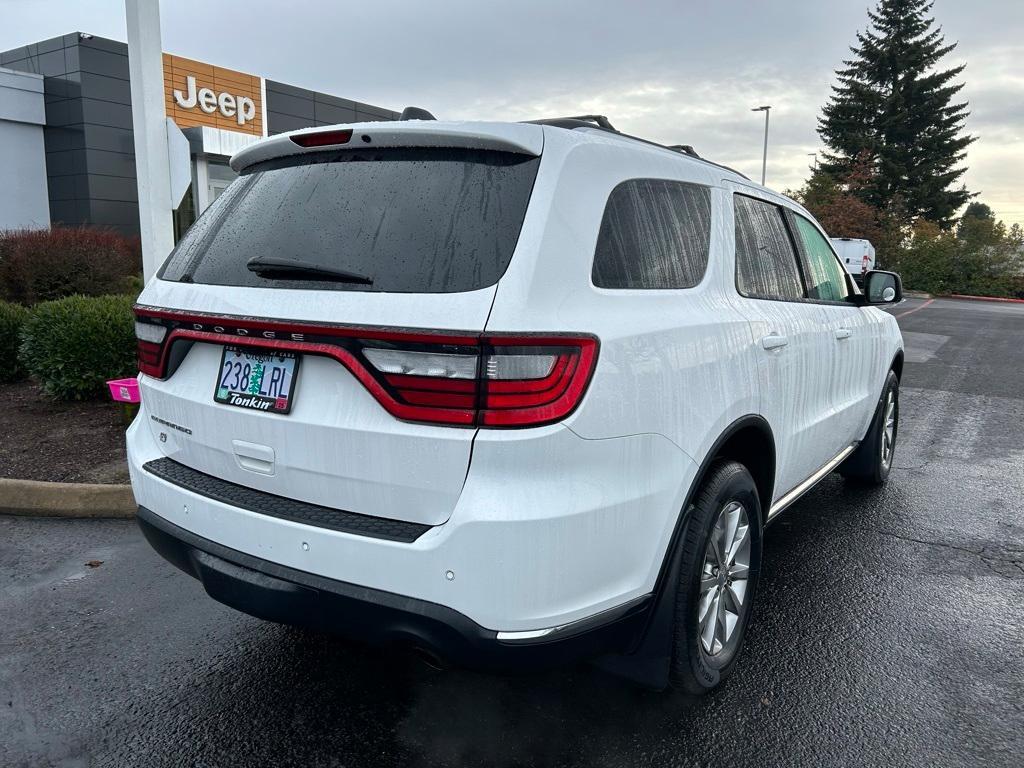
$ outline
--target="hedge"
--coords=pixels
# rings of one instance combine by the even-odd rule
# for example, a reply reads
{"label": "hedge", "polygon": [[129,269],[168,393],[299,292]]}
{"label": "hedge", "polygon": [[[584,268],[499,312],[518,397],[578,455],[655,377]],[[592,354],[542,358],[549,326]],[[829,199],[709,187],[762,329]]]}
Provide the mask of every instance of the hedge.
{"label": "hedge", "polygon": [[27,373],[19,358],[18,349],[19,339],[22,328],[29,314],[28,310],[20,305],[0,300],[0,382],[12,382],[20,380],[25,377]]}
{"label": "hedge", "polygon": [[136,373],[134,322],[132,310],[134,297],[127,295],[94,297],[74,296],[35,305],[21,330],[20,359],[29,373],[40,381],[45,392],[59,398],[77,400],[101,397],[106,393],[106,380],[131,376]]}
{"label": "hedge", "polygon": [[28,305],[73,295],[96,296],[131,292],[131,277],[141,274],[141,251],[138,238],[128,238],[109,230],[81,227],[55,227],[49,230],[22,230],[0,231],[0,299]]}

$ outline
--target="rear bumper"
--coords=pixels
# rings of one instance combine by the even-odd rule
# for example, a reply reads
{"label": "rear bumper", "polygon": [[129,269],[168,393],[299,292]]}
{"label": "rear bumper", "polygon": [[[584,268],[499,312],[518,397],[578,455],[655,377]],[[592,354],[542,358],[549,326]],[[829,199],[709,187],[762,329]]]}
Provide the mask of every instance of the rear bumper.
{"label": "rear bumper", "polygon": [[[696,468],[674,444],[662,437],[648,434],[601,440],[582,439],[561,424],[520,431],[481,433],[476,438],[471,467],[451,517],[413,539],[375,537],[346,526],[326,526],[314,516],[286,514],[229,498],[215,489],[201,493],[145,469],[147,463],[167,458],[187,463],[174,448],[175,438],[158,442],[150,428],[146,402],[128,433],[128,459],[136,502],[178,528],[226,549],[299,572],[420,603],[447,607],[482,628],[506,638],[536,635],[601,615],[653,592],[684,494]],[[284,471],[279,476],[261,479],[262,490],[290,500],[295,485]],[[359,515],[363,509],[337,505]]]}
{"label": "rear bumper", "polygon": [[509,641],[500,639],[498,632],[481,627],[466,616],[445,606],[310,574],[231,549],[193,534],[141,506],[137,516],[138,524],[154,549],[172,564],[201,581],[210,597],[245,613],[268,620],[330,631],[373,645],[415,648],[445,663],[487,670],[546,667],[628,650],[642,634],[653,598],[646,594],[623,605],[559,628],[542,637]]}

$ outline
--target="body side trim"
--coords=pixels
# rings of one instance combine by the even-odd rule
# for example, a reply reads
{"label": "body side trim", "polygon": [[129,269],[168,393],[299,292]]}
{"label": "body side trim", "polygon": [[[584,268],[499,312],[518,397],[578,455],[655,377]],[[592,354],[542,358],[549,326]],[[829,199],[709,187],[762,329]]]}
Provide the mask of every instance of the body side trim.
{"label": "body side trim", "polygon": [[807,478],[778,499],[771,507],[766,522],[773,520],[776,516],[796,501],[836,468],[844,460],[854,451],[859,443],[855,442],[847,447]]}

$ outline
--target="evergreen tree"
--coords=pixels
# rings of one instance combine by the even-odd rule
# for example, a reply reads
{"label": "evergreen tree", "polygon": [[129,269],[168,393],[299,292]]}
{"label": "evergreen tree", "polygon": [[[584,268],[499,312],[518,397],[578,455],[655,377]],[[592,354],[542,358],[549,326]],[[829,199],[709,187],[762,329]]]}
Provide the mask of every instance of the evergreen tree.
{"label": "evergreen tree", "polygon": [[961,165],[973,136],[963,134],[968,104],[953,102],[963,83],[953,83],[965,65],[942,70],[935,68],[940,59],[955,49],[956,43],[946,45],[940,28],[933,28],[932,0],[881,0],[874,12],[868,11],[871,24],[867,31],[857,34],[858,46],[850,48],[854,55],[836,73],[838,81],[819,121],[819,133],[828,148],[820,170],[843,182],[857,165],[869,160],[872,177],[855,192],[865,202],[908,223],[921,218],[949,227],[957,210],[973,196],[962,186],[954,187],[965,170]]}

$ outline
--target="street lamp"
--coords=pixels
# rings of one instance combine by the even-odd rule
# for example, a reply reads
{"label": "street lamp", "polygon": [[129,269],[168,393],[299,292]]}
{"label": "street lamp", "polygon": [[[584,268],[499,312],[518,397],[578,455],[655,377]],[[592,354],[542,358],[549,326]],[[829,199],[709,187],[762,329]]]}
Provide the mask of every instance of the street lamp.
{"label": "street lamp", "polygon": [[765,115],[764,147],[763,152],[762,175],[761,182],[764,186],[766,178],[766,168],[767,152],[768,138],[769,116],[771,105],[763,105],[750,110],[756,112],[763,111]]}
{"label": "street lamp", "polygon": [[816,151],[813,153],[807,153],[807,156],[812,157],[812,170],[816,171],[818,166],[817,155]]}

